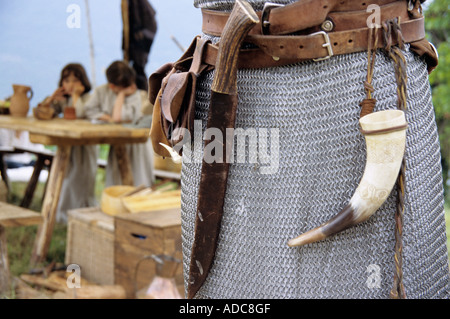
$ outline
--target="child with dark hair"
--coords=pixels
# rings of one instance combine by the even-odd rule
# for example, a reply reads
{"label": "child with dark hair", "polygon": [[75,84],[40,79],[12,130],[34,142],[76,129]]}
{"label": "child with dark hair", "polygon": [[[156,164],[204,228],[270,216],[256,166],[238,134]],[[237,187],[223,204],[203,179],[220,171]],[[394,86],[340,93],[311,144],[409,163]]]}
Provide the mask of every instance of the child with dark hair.
{"label": "child with dark hair", "polygon": [[[63,182],[57,212],[57,222],[63,223],[67,223],[67,211],[71,209],[96,206],[95,191],[95,178],[97,170],[97,165],[98,147],[95,145],[72,146],[69,163],[66,172],[66,176]],[[69,63],[62,69],[59,82],[58,87],[51,96],[45,99],[43,103],[47,103],[54,108],[56,114],[63,114],[66,107],[74,107],[75,109],[77,118],[86,118],[84,106],[89,97],[89,92],[91,89],[91,85],[84,68],[81,64],[75,63]]]}
{"label": "child with dark hair", "polygon": [[55,110],[57,115],[63,113],[65,108],[69,106],[75,107],[77,117],[81,118],[85,117],[84,112],[84,104],[89,97],[88,93],[91,89],[91,85],[84,68],[81,64],[75,63],[68,64],[62,69],[59,82],[58,87],[51,96],[45,99],[43,103],[49,103]]}
{"label": "child with dark hair", "polygon": [[[108,83],[98,87],[94,91],[91,97],[85,106],[87,116],[91,119],[104,121],[114,123],[135,123],[145,115],[152,115],[152,106],[149,101],[147,96],[147,92],[138,89],[135,82],[136,78],[134,70],[126,63],[122,61],[115,61],[106,69],[106,75]],[[132,144],[126,145],[127,152],[130,159],[135,184],[140,185],[151,186],[154,180],[153,165],[153,151],[150,140],[146,143]],[[122,184],[121,178],[116,157],[114,156],[113,147],[111,145],[106,169],[105,186],[118,185]]]}
{"label": "child with dark hair", "polygon": [[110,65],[106,71],[106,76],[108,83],[112,84],[116,86],[127,87],[131,85],[135,84],[136,76],[135,71],[128,66],[125,62],[121,61],[115,61]]}

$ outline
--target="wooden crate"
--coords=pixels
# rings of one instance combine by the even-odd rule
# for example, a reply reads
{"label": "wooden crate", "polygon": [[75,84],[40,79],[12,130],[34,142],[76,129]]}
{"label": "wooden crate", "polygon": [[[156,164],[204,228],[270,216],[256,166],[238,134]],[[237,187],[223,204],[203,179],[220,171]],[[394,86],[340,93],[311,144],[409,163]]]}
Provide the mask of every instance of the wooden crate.
{"label": "wooden crate", "polygon": [[[125,289],[127,293],[127,298],[135,298],[137,292],[148,287],[154,277],[156,265],[154,261],[145,257],[154,254],[163,254],[182,259],[181,242],[181,211],[179,207],[177,208],[132,214],[124,214],[115,216],[114,276],[115,280],[115,284],[122,285]],[[175,279],[179,292],[183,297],[183,271],[181,262],[176,273]]]}
{"label": "wooden crate", "polygon": [[97,207],[86,208],[71,210],[68,213],[68,220],[67,237],[65,261],[66,264],[76,264],[80,266],[82,278],[94,283],[102,285],[114,285],[114,218],[104,213]]}

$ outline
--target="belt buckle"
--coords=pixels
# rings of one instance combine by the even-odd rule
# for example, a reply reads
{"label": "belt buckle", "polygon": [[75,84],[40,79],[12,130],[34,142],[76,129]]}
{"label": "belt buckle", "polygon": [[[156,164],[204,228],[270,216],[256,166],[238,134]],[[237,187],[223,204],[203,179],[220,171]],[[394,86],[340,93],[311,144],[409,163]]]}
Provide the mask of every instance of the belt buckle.
{"label": "belt buckle", "polygon": [[264,5],[261,16],[261,31],[262,35],[267,35],[269,30],[270,24],[269,19],[270,11],[275,8],[284,6],[283,4],[279,4],[268,2],[267,1]]}
{"label": "belt buckle", "polygon": [[322,47],[327,49],[328,53],[328,55],[324,57],[312,59],[316,62],[328,59],[332,56],[334,55],[329,37],[327,33],[323,31],[320,31],[315,33],[310,34],[310,36],[319,35],[319,34],[323,35],[325,43],[321,45],[323,46]]}

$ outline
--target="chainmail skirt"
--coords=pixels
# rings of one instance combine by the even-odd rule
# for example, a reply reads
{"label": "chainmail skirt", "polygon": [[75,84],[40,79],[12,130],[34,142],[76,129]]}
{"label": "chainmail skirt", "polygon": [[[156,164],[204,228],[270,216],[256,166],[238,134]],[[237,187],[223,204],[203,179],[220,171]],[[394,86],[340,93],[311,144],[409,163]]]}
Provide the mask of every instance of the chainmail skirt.
{"label": "chainmail skirt", "polygon": [[[214,263],[206,280],[195,298],[388,298],[393,284],[394,267],[396,188],[380,209],[368,220],[320,242],[293,248],[287,246],[288,240],[327,221],[346,205],[357,187],[364,171],[366,155],[364,138],[359,130],[359,104],[365,97],[363,86],[367,68],[367,53],[360,53],[336,56],[321,62],[309,61],[287,66],[262,69],[240,70],[238,74],[238,104],[236,128],[261,130],[267,129],[267,152],[278,159],[271,173],[263,172],[261,168],[268,165],[253,154],[250,139],[246,140],[246,160],[235,160],[230,167],[221,228]],[[425,63],[407,49],[404,53],[408,63],[406,168],[406,196],[403,232],[403,281],[408,298],[448,298],[450,288],[440,151],[427,71]],[[201,150],[193,148],[195,153],[184,153],[182,172],[182,240],[184,279],[187,288],[191,252],[194,236],[195,216],[201,170]],[[373,81],[377,103],[374,111],[398,108],[393,63],[381,52],[377,52]],[[209,106],[210,88],[214,71],[202,74],[198,84],[196,96],[196,118],[205,131]],[[278,138],[270,140],[276,129]],[[203,133],[199,129],[195,134],[201,138]],[[257,162],[248,160],[258,158]]]}

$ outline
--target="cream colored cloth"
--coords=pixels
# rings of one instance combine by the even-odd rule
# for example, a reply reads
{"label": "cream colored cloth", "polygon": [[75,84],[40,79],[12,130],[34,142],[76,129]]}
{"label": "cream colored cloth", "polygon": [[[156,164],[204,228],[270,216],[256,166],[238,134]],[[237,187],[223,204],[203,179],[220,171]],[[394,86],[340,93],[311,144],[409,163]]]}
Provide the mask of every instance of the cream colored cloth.
{"label": "cream colored cloth", "polygon": [[[151,186],[154,180],[153,150],[149,139],[146,143],[129,144],[125,147],[131,163],[132,173],[135,185],[140,185]],[[88,118],[93,120],[97,119],[103,114],[112,115],[114,103],[117,96],[106,84],[96,88],[91,97],[85,106],[85,111]],[[133,94],[126,97],[122,109],[122,121],[135,123],[151,110],[148,100],[144,91],[138,90]],[[111,147],[106,168],[106,175],[105,186],[118,185],[122,184],[120,173],[116,156],[114,156],[113,145]]]}
{"label": "cream colored cloth", "polygon": [[[95,188],[97,168],[98,149],[98,145],[81,145],[81,146],[72,146],[70,158],[61,190],[57,212],[56,221],[60,223],[68,223],[67,211],[72,209],[96,206],[97,202],[95,195]],[[75,104],[77,118],[85,118],[84,105],[91,95],[84,93]],[[57,114],[63,114],[66,106],[72,106],[72,99],[71,98],[61,101],[56,101],[52,103],[52,107],[54,107]]]}

